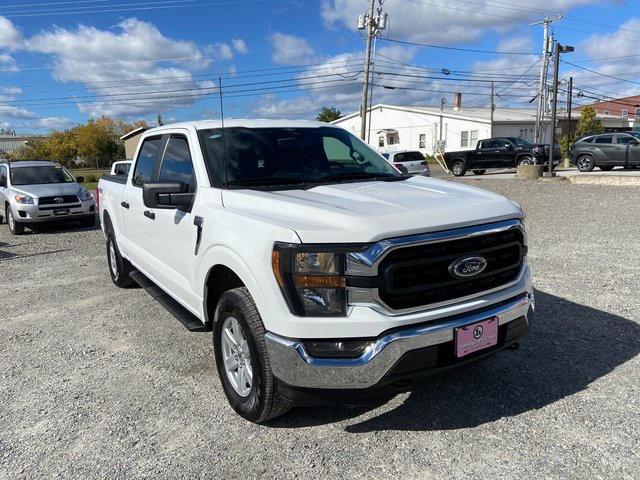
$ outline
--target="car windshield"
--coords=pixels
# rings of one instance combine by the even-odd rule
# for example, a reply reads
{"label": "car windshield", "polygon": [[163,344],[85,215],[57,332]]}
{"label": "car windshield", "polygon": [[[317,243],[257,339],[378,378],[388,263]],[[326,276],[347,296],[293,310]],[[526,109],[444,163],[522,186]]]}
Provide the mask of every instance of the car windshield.
{"label": "car windshield", "polygon": [[74,178],[61,166],[57,165],[43,165],[39,166],[12,166],[10,169],[11,184],[17,186],[22,185],[45,184],[71,183],[75,182]]}
{"label": "car windshield", "polygon": [[318,184],[374,180],[394,181],[408,178],[401,174],[381,156],[360,140],[345,130],[333,127],[305,128],[255,128],[233,127],[223,129],[211,129],[199,131],[201,145],[214,185],[225,185],[232,188],[299,188],[309,184],[314,187]]}
{"label": "car windshield", "polygon": [[624,133],[626,133],[638,139],[640,139],[640,131],[628,131]]}
{"label": "car windshield", "polygon": [[518,138],[520,137],[516,138],[513,138],[513,141],[519,146],[529,146],[534,145],[532,142],[524,138]]}

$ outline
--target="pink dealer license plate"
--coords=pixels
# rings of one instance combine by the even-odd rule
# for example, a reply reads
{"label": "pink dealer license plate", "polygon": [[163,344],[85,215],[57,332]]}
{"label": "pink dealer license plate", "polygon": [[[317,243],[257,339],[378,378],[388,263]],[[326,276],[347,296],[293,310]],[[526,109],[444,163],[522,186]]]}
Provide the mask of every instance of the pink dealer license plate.
{"label": "pink dealer license plate", "polygon": [[493,317],[477,323],[454,329],[454,335],[456,356],[459,358],[475,352],[481,350],[497,345],[498,339],[498,330],[499,322],[497,317]]}

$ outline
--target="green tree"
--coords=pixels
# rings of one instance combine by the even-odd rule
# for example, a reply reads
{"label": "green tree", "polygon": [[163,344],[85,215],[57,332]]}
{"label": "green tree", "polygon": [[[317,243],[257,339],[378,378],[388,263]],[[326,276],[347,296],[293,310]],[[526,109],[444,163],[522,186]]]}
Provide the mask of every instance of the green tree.
{"label": "green tree", "polygon": [[589,105],[582,108],[579,123],[578,121],[577,135],[582,136],[592,134],[596,134],[604,132],[604,127],[601,122],[597,117],[596,111],[594,107]]}
{"label": "green tree", "polygon": [[342,115],[340,111],[336,107],[332,106],[331,107],[323,106],[316,118],[318,121],[325,122],[329,123],[340,118]]}

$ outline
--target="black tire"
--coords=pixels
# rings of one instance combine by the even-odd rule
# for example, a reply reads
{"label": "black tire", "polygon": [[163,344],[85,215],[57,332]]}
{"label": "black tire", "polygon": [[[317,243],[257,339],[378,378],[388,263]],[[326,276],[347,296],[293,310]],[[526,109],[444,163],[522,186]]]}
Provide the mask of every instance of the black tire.
{"label": "black tire", "polygon": [[477,169],[472,172],[476,175],[484,175],[486,173],[486,169]]}
{"label": "black tire", "polygon": [[598,168],[603,171],[609,171],[613,170],[614,166],[610,166],[604,165],[603,166],[599,166]]}
{"label": "black tire", "polygon": [[457,177],[463,176],[465,175],[467,170],[466,163],[464,160],[460,159],[456,160],[455,159],[451,165],[451,170],[454,176],[459,176]]}
{"label": "black tire", "polygon": [[84,217],[81,221],[81,226],[84,227],[94,227],[96,222],[96,218],[94,214],[90,216]]}
{"label": "black tire", "polygon": [[7,219],[7,222],[9,226],[9,230],[12,235],[23,235],[25,227],[24,225],[16,221],[11,210],[9,206],[5,206],[5,215]]}
{"label": "black tire", "polygon": [[533,157],[529,155],[525,155],[519,158],[518,158],[516,166],[533,165],[535,164],[535,161]]}
{"label": "black tire", "polygon": [[[272,372],[265,340],[265,329],[255,305],[246,287],[240,287],[225,292],[220,299],[216,308],[213,332],[213,340],[216,364],[221,384],[229,403],[236,413],[247,420],[256,423],[262,423],[285,413],[290,407],[279,394],[277,381]],[[233,325],[233,319],[236,320],[247,346],[250,358],[249,363],[252,372],[251,379],[251,384],[246,395],[242,396],[231,383],[223,355],[224,346],[223,339],[225,325]],[[229,361],[238,363],[238,359],[234,357]],[[241,360],[242,367],[236,368],[248,368]],[[247,388],[247,383],[243,382],[244,388]]]}
{"label": "black tire", "polygon": [[134,269],[128,261],[122,257],[119,251],[113,230],[109,229],[106,243],[108,267],[111,279],[115,285],[121,288],[129,288],[135,284],[129,275]]}
{"label": "black tire", "polygon": [[595,163],[592,157],[588,155],[583,155],[578,157],[576,161],[576,165],[579,171],[584,172],[590,172],[595,168]]}

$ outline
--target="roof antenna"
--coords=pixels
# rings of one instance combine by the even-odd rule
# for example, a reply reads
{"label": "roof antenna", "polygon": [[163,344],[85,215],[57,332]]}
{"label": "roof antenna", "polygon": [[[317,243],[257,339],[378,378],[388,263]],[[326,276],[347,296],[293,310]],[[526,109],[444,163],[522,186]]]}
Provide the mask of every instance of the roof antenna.
{"label": "roof antenna", "polygon": [[223,157],[224,181],[224,186],[228,188],[228,174],[227,167],[226,148],[226,144],[224,130],[224,116],[223,99],[222,82],[220,74],[218,77],[219,89],[220,110],[221,122],[221,133],[223,149]]}

